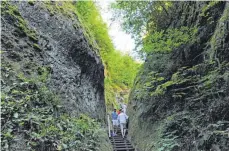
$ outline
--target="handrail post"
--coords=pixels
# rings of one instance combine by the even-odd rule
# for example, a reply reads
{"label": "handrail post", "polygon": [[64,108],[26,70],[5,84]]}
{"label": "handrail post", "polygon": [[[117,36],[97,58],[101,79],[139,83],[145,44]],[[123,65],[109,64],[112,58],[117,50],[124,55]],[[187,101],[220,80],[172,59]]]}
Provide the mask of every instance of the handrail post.
{"label": "handrail post", "polygon": [[109,137],[111,137],[110,126],[110,124],[109,115],[107,116],[108,122],[108,129]]}

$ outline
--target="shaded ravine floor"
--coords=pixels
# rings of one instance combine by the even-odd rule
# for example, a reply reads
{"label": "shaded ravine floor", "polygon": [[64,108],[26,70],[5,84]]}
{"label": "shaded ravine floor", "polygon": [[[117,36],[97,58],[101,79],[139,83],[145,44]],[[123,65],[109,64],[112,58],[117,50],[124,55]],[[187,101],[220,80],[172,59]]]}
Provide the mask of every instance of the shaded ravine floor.
{"label": "shaded ravine floor", "polygon": [[129,141],[128,141],[126,137],[123,139],[121,133],[121,132],[119,129],[116,136],[111,136],[110,139],[111,142],[113,147],[113,151],[135,151],[134,147],[133,147]]}

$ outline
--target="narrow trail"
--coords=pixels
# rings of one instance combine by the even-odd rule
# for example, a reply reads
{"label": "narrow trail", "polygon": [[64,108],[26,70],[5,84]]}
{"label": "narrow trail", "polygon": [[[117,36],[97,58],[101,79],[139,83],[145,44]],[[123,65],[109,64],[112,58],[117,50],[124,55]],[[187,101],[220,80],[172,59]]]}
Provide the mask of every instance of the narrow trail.
{"label": "narrow trail", "polygon": [[116,136],[112,136],[111,135],[110,140],[112,144],[113,148],[114,151],[135,151],[134,147],[133,147],[129,141],[128,141],[126,137],[123,139],[121,134],[121,130],[119,129]]}

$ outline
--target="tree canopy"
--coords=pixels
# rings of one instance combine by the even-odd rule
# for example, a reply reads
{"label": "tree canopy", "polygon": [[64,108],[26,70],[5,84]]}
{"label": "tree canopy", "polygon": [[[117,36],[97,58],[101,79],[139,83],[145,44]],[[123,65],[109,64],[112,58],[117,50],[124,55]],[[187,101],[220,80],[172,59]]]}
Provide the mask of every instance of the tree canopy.
{"label": "tree canopy", "polygon": [[171,28],[170,25],[171,21],[172,21],[170,13],[173,7],[173,2],[159,1],[135,1],[134,3],[130,1],[116,1],[110,6],[113,8],[114,14],[113,12],[114,19],[120,19],[120,15],[123,21],[122,24],[123,29],[128,33],[130,33],[136,42],[136,50],[140,55],[144,56],[150,53],[157,52],[171,52],[172,49],[178,47],[186,42],[190,39],[192,39],[196,32],[195,28],[182,27],[178,28]]}
{"label": "tree canopy", "polygon": [[123,91],[125,91],[131,88],[133,84],[134,79],[140,65],[134,59],[127,55],[122,54],[121,52],[116,50],[108,33],[108,28],[106,24],[102,19],[99,11],[94,2],[90,1],[80,1],[76,3],[77,11],[82,22],[88,31],[92,40],[96,42],[99,48],[99,52],[102,58],[103,62],[105,66],[105,96],[107,104],[115,104],[115,99],[116,95]]}

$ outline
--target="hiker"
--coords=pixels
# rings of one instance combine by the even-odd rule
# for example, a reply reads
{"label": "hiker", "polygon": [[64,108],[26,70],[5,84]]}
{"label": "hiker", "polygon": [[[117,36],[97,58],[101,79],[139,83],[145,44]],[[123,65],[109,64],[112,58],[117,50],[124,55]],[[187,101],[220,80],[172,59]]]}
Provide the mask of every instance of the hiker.
{"label": "hiker", "polygon": [[123,104],[122,107],[124,113],[126,114],[126,110],[127,106],[126,104]]}
{"label": "hiker", "polygon": [[118,111],[118,116],[121,112],[122,108],[121,107]]}
{"label": "hiker", "polygon": [[113,130],[113,136],[115,136],[117,132],[117,129],[119,124],[117,119],[118,117],[118,113],[117,115],[116,110],[115,108],[111,115],[112,116]]}
{"label": "hiker", "polygon": [[120,108],[122,108],[122,104],[120,102],[119,107]]}
{"label": "hiker", "polygon": [[128,118],[128,117],[124,112],[122,109],[121,112],[118,116],[118,120],[120,124],[121,131],[123,139],[125,137],[126,129],[126,122]]}

